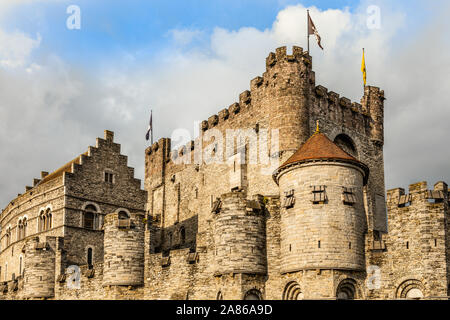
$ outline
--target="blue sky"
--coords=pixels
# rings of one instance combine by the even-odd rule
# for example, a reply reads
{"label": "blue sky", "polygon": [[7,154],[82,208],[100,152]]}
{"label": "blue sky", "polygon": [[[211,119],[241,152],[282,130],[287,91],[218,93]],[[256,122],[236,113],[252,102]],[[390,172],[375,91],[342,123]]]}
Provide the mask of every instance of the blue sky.
{"label": "blue sky", "polygon": [[[362,46],[366,48],[368,83],[385,89],[385,164],[387,189],[427,179],[431,185],[440,180],[450,181],[448,138],[450,111],[446,97],[450,86],[450,35],[450,4],[447,0],[421,1],[362,0],[358,1],[224,0],[163,1],[111,0],[0,0],[0,149],[9,151],[0,153],[0,171],[5,173],[0,181],[0,207],[6,204],[42,171],[52,171],[86,150],[105,129],[113,130],[138,178],[143,179],[144,173],[143,151],[148,144],[144,138],[150,107],[154,112],[155,140],[161,137],[170,137],[179,129],[192,134],[196,124],[235,102],[242,91],[249,90],[249,80],[264,73],[266,56],[277,47],[297,45],[305,48],[306,9],[310,9],[312,17],[320,33],[325,50],[321,51],[312,39],[311,46],[316,82],[358,103],[362,93],[360,66]],[[73,3],[81,8],[81,30],[66,29],[66,8]],[[373,5],[380,7],[380,28],[367,28],[368,8]]]}
{"label": "blue sky", "polygon": [[[46,2],[37,1],[13,7],[0,24],[3,29],[9,31],[19,30],[32,36],[38,34],[42,36],[41,46],[33,54],[38,58],[51,52],[71,63],[86,66],[106,66],[114,59],[116,64],[126,53],[131,53],[144,60],[152,58],[163,49],[171,46],[170,30],[179,29],[189,29],[200,30],[209,34],[217,27],[229,30],[238,30],[243,27],[253,27],[262,31],[271,27],[279,11],[289,6],[300,4],[306,7],[314,6],[322,10],[347,8],[351,12],[357,9],[361,2],[348,0],[303,1],[283,0],[210,0],[169,1],[155,0],[150,1],[136,0],[121,1],[117,0],[85,0],[69,1],[61,0]],[[422,1],[397,1],[393,4],[385,1],[370,1],[382,7],[399,9],[407,16],[405,27],[410,30],[402,36],[407,37],[413,33],[411,29],[418,28],[427,20],[430,15]],[[65,27],[68,16],[65,9],[73,3],[81,8],[82,22],[81,30],[70,30]]]}

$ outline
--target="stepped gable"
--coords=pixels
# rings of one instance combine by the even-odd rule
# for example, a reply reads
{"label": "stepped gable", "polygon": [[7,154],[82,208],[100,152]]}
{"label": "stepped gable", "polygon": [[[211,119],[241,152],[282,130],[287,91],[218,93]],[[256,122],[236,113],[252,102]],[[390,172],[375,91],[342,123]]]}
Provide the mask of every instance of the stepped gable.
{"label": "stepped gable", "polygon": [[291,165],[298,163],[316,160],[332,160],[349,162],[355,164],[363,169],[365,173],[365,178],[363,179],[367,182],[369,170],[367,166],[343,150],[333,142],[323,133],[316,131],[300,148],[277,169],[273,174],[274,178],[285,168]]}
{"label": "stepped gable", "polygon": [[38,184],[42,184],[55,178],[61,176],[65,172],[71,172],[71,168],[73,163],[77,164],[81,164],[81,159],[83,155],[86,156],[88,155],[88,152],[85,152],[74,159],[67,163],[63,166],[51,173],[44,177]]}

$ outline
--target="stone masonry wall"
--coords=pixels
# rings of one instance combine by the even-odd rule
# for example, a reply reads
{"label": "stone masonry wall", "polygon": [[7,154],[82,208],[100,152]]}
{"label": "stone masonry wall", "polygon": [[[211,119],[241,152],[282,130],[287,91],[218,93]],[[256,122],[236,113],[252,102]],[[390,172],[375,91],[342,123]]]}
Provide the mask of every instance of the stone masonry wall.
{"label": "stone masonry wall", "polygon": [[[296,202],[289,208],[281,207],[281,272],[291,272],[303,269],[342,269],[365,270],[364,235],[367,229],[367,225],[363,202],[363,170],[351,164],[326,161],[322,162],[305,163],[287,169],[279,175],[280,190],[285,198],[284,193],[291,191]],[[313,204],[313,190],[318,188],[322,185],[325,190],[322,196],[325,202]],[[352,190],[355,201],[355,204],[346,204],[343,200],[344,187]]]}
{"label": "stone masonry wall", "polygon": [[[368,298],[387,299],[405,298],[410,289],[419,289],[425,297],[442,297],[447,296],[449,279],[448,270],[449,257],[448,248],[448,189],[445,183],[435,183],[434,191],[441,191],[441,195],[437,194],[430,194],[426,182],[420,182],[409,186],[408,194],[401,188],[388,190],[389,233],[382,238],[382,250],[374,250],[372,244],[368,242],[368,264],[380,268],[380,287],[368,291]],[[431,196],[443,196],[442,200],[429,198]],[[374,249],[380,249],[380,245]]]}

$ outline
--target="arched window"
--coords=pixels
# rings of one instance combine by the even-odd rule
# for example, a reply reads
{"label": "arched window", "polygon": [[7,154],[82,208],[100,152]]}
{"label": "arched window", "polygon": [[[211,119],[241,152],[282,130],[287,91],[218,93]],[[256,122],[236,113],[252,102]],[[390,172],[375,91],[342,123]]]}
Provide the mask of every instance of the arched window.
{"label": "arched window", "polygon": [[52,214],[50,209],[49,207],[46,211],[46,221],[45,230],[50,230],[52,227]]}
{"label": "arched window", "polygon": [[127,212],[122,210],[118,212],[118,219],[121,220],[125,220],[130,218]]}
{"label": "arched window", "polygon": [[42,209],[39,215],[38,227],[38,231],[40,232],[48,230],[52,228],[52,215],[50,207],[49,209],[48,207],[45,211],[43,210]]}
{"label": "arched window", "polygon": [[397,289],[396,298],[407,299],[420,299],[424,297],[423,291],[424,292],[422,283],[418,280],[412,279],[411,279],[404,281]]}
{"label": "arched window", "polygon": [[346,279],[342,281],[341,281],[336,291],[336,297],[337,299],[348,300],[352,300],[357,298],[356,283],[356,281],[352,279]]}
{"label": "arched window", "polygon": [[8,227],[6,233],[6,246],[9,246],[11,242],[11,231],[10,227]]}
{"label": "arched window", "polygon": [[356,158],[358,158],[358,153],[355,144],[351,138],[345,134],[340,134],[334,139],[334,143],[337,145],[346,152]]}
{"label": "arched window", "polygon": [[87,250],[87,263],[90,269],[92,267],[93,263],[93,250],[90,246]]}
{"label": "arched window", "polygon": [[284,290],[283,293],[283,300],[302,300],[303,298],[303,293],[301,292],[300,285],[295,281],[291,281],[286,285]]}
{"label": "arched window", "polygon": [[221,291],[220,290],[217,294],[217,296],[216,300],[223,300],[223,296]]}
{"label": "arched window", "polygon": [[40,232],[45,230],[46,223],[46,219],[45,212],[43,211],[40,212],[39,221],[39,230]]}
{"label": "arched window", "polygon": [[23,232],[23,223],[22,219],[19,219],[17,226],[17,240],[18,240],[22,239],[23,235],[22,236]]}
{"label": "arched window", "polygon": [[118,219],[119,227],[124,228],[129,228],[131,227],[131,223],[130,216],[128,212],[124,210],[120,210],[118,213]]}
{"label": "arched window", "polygon": [[22,235],[24,239],[27,235],[27,219],[25,216],[23,219],[23,230]]}
{"label": "arched window", "polygon": [[185,244],[186,238],[185,228],[183,227],[181,227],[180,230],[180,243],[181,245]]}
{"label": "arched window", "polygon": [[262,300],[262,296],[259,290],[255,289],[250,289],[252,290],[247,291],[244,297],[244,300]]}
{"label": "arched window", "polygon": [[83,227],[87,229],[94,230],[97,228],[97,209],[94,205],[90,204],[85,207],[83,215]]}

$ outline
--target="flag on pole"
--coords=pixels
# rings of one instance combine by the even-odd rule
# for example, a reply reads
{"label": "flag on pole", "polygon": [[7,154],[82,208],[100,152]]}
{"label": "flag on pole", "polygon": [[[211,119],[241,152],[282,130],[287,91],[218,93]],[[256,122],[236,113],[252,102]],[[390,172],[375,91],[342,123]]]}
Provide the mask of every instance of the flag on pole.
{"label": "flag on pole", "polygon": [[363,49],[362,62],[361,67],[361,71],[363,74],[363,78],[364,86],[366,86],[366,69],[365,62],[364,51],[364,47]]}
{"label": "flag on pole", "polygon": [[[145,138],[146,136],[146,140],[148,141],[150,137],[150,132],[153,137],[152,126],[152,109],[151,112],[149,124],[147,132]],[[154,142],[152,141],[151,141],[152,143]]]}
{"label": "flag on pole", "polygon": [[309,10],[307,11],[308,21],[308,38],[309,40],[309,35],[315,35],[317,42],[319,47],[323,50],[323,48],[321,44],[321,38],[311,18],[309,14]]}

